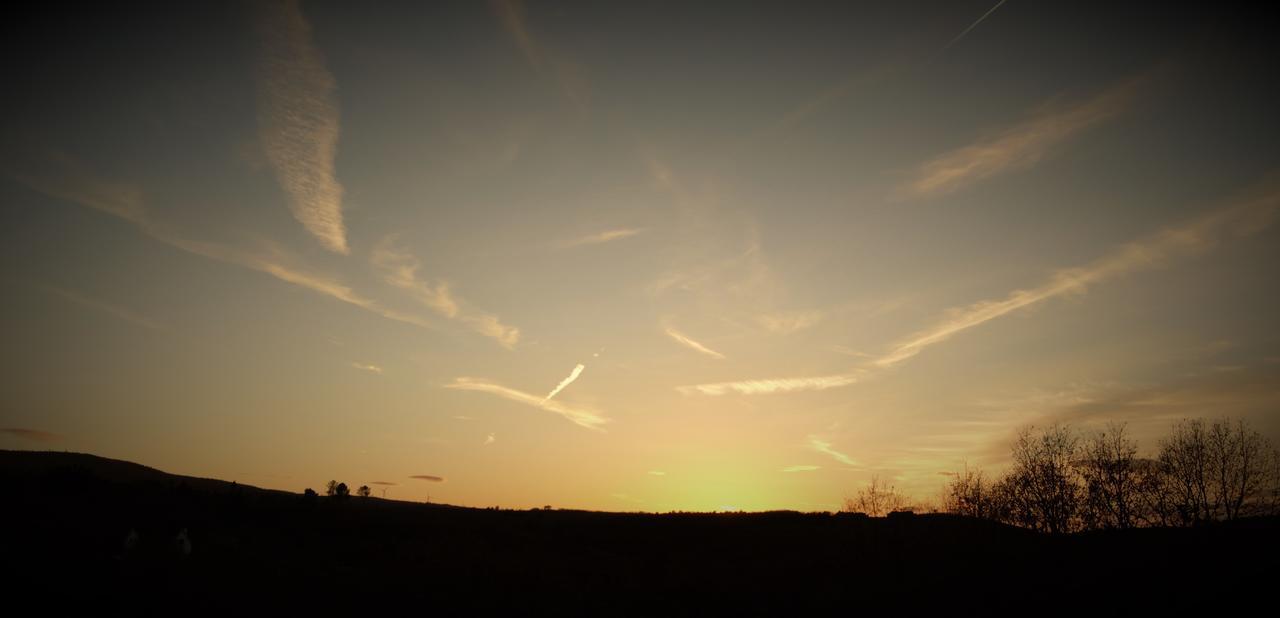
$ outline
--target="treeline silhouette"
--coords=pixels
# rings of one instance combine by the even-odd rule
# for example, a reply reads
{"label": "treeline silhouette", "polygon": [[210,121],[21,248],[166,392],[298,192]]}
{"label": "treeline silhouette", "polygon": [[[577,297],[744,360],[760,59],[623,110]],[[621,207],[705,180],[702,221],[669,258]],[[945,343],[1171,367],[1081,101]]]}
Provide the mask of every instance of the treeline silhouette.
{"label": "treeline silhouette", "polygon": [[[944,490],[942,511],[984,519],[1054,534],[1092,530],[1149,527],[1182,527],[1280,513],[1280,456],[1265,437],[1249,427],[1244,420],[1184,419],[1174,424],[1166,437],[1160,439],[1153,457],[1139,457],[1139,444],[1128,435],[1125,424],[1113,423],[1096,432],[1080,432],[1065,424],[1023,428],[1018,434],[1011,451],[1012,465],[1002,476],[993,478],[980,469],[960,470]],[[874,485],[862,494],[877,492]]]}

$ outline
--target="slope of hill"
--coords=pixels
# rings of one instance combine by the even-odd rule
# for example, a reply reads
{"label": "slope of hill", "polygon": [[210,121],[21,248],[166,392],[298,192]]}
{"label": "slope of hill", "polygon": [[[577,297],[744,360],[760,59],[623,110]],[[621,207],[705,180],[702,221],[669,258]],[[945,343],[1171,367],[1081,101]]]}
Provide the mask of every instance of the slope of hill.
{"label": "slope of hill", "polygon": [[[1,557],[11,584],[51,610],[72,612],[259,613],[391,604],[464,613],[541,611],[599,614],[764,614],[889,609],[908,613],[941,608],[964,613],[1062,613],[1079,610],[1147,612],[1163,604],[1236,606],[1266,595],[1277,560],[1277,522],[1273,519],[1194,529],[1140,530],[1052,538],[989,522],[945,515],[925,515],[880,519],[794,512],[654,515],[569,511],[498,511],[359,498],[315,499],[218,481],[171,475],[135,464],[70,453],[0,452],[0,477],[10,498],[0,512],[10,537]],[[190,554],[175,537],[185,528]]]}

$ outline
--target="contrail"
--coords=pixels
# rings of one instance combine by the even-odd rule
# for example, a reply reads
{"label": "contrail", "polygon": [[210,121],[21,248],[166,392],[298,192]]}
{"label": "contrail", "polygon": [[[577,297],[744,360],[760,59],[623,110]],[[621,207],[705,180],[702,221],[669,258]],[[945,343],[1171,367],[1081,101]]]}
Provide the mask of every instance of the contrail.
{"label": "contrail", "polygon": [[706,355],[722,360],[726,358],[722,353],[711,349],[698,342],[669,326],[665,330],[666,334],[679,343],[689,348]]}
{"label": "contrail", "polygon": [[983,21],[997,9],[1004,4],[1008,0],[1001,0],[979,18],[953,39],[941,50],[944,51],[956,43]]}
{"label": "contrail", "polygon": [[578,364],[572,371],[570,375],[558,384],[558,385],[543,401],[544,403],[551,400],[558,393],[578,378],[585,368],[584,364]]}

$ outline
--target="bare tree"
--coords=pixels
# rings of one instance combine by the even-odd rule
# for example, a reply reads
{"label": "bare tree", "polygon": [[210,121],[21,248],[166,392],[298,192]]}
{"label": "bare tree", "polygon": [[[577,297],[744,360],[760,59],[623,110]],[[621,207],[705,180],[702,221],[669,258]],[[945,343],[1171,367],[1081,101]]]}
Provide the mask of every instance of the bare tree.
{"label": "bare tree", "polygon": [[336,493],[338,482],[335,480],[330,480],[326,485],[326,496],[334,496]]}
{"label": "bare tree", "polygon": [[1232,520],[1245,516],[1268,513],[1273,510],[1276,493],[1276,454],[1266,437],[1248,427],[1243,419],[1232,422],[1223,418],[1212,423],[1207,434],[1212,475],[1210,484],[1217,508],[1217,514],[1223,519]]}
{"label": "bare tree", "polygon": [[1157,491],[1164,494],[1166,507],[1171,510],[1168,518],[1184,525],[1214,518],[1209,490],[1210,466],[1207,431],[1203,419],[1185,419],[1175,424],[1169,437],[1160,441],[1159,459],[1162,475]]}
{"label": "bare tree", "polygon": [[877,474],[871,480],[868,486],[853,496],[845,499],[843,511],[848,512],[859,512],[875,517],[880,517],[901,509],[908,504],[908,500],[903,494],[899,493],[893,485],[881,480]]}
{"label": "bare tree", "polygon": [[1055,534],[1071,532],[1078,527],[1082,488],[1074,465],[1079,450],[1077,437],[1066,425],[1056,424],[1040,430],[1030,426],[1019,432],[1012,454],[1013,466],[1008,475],[996,485],[1004,517],[1012,523]]}
{"label": "bare tree", "polygon": [[963,471],[958,473],[944,490],[943,499],[943,508],[945,512],[979,518],[991,518],[994,514],[994,500],[992,494],[992,485],[981,470],[971,470],[966,463]]}
{"label": "bare tree", "polygon": [[1083,447],[1083,459],[1079,468],[1084,484],[1084,499],[1083,510],[1084,526],[1092,528],[1133,528],[1139,521],[1142,504],[1140,497],[1143,485],[1143,477],[1140,473],[1137,444],[1126,436],[1124,424],[1113,423],[1090,437]]}
{"label": "bare tree", "polygon": [[361,497],[365,498],[369,497],[371,492],[370,488],[366,485],[362,485],[357,491],[357,495]]}
{"label": "bare tree", "polygon": [[[1088,528],[1127,528],[1141,526],[1187,526],[1202,522],[1280,513],[1280,455],[1265,437],[1241,420],[1184,419],[1174,425],[1169,436],[1161,440],[1156,460],[1140,458],[1137,444],[1128,436],[1125,424],[1112,424],[1082,440],[1065,425],[1053,425],[1043,429],[1028,427],[1019,432],[1012,451],[1013,464],[1004,476],[991,483],[978,471],[963,470],[943,491],[943,506],[948,512],[987,518],[1050,533],[1065,533]],[[874,488],[846,501],[846,510],[872,511]]]}

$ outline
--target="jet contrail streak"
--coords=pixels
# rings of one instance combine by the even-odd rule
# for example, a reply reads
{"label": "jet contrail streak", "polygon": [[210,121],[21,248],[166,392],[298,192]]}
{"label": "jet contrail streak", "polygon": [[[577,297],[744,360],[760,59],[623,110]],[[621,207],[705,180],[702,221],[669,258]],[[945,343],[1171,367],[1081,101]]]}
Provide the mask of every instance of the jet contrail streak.
{"label": "jet contrail streak", "polygon": [[1007,0],[1001,0],[953,39],[942,49],[944,51],[956,43],[983,21],[998,8],[1004,4]]}
{"label": "jet contrail streak", "polygon": [[570,375],[558,384],[558,386],[542,401],[546,402],[549,401],[562,390],[577,379],[585,368],[584,364],[578,364],[572,371]]}

